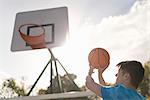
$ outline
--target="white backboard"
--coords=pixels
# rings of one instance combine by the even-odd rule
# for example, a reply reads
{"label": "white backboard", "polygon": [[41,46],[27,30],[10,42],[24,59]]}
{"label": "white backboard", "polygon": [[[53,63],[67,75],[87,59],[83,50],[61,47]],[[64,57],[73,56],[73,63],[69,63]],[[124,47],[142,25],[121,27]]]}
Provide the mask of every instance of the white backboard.
{"label": "white backboard", "polygon": [[[58,7],[60,8],[55,8],[39,10],[32,11],[22,12],[17,13],[16,16],[14,28],[13,34],[11,47],[11,51],[17,51],[32,50],[32,48],[28,45],[26,43],[21,37],[19,31],[18,31],[20,26],[26,24],[36,24],[42,26],[45,30],[45,41],[46,47],[51,48],[58,46],[60,46],[65,42],[68,32],[68,11],[67,7]],[[28,26],[24,29],[22,30],[24,34],[29,35],[39,35],[41,31],[41,28],[33,25],[34,26]]]}

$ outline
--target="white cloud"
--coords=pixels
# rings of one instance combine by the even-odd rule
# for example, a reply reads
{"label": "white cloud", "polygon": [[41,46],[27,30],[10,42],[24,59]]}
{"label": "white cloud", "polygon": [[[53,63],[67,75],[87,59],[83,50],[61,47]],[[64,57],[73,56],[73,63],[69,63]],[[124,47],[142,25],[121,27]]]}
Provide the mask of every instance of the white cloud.
{"label": "white cloud", "polygon": [[[147,33],[148,19],[146,10],[148,12],[147,3],[143,3],[142,5],[139,1],[136,2],[129,13],[125,15],[115,16],[105,17],[107,18],[102,19],[101,23],[96,25],[87,24],[84,26],[86,31],[87,31],[86,34],[89,34],[89,38],[90,38],[89,42],[91,45],[95,44],[98,46],[104,45],[105,44],[107,48],[109,48],[113,53],[114,51],[117,55],[117,51],[119,56],[121,52],[123,56],[128,56],[128,52],[132,52],[136,54],[136,50],[132,48],[140,48],[141,50],[141,51],[145,49],[144,44],[141,44],[146,42],[148,47],[150,42],[149,39],[150,34],[148,31]],[[148,53],[143,52],[143,56],[140,58],[144,58],[142,57]],[[145,51],[148,52],[150,51]],[[147,46],[146,48],[148,48]],[[138,56],[138,53],[137,54]]]}

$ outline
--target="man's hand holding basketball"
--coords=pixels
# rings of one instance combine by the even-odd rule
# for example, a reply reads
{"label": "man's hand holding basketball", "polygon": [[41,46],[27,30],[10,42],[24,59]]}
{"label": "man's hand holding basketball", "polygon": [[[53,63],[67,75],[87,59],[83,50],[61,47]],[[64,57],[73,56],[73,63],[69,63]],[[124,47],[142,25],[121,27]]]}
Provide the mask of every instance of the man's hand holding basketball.
{"label": "man's hand holding basketball", "polygon": [[91,64],[89,64],[89,69],[90,67],[88,74],[89,75],[91,76],[94,72],[93,73],[94,67],[91,66]]}
{"label": "man's hand holding basketball", "polygon": [[98,72],[98,76],[99,82],[100,84],[105,86],[106,84],[104,79],[102,75],[102,74],[105,70],[107,67],[99,67]]}
{"label": "man's hand holding basketball", "polygon": [[105,70],[107,67],[99,67],[98,70],[98,71],[101,75]]}

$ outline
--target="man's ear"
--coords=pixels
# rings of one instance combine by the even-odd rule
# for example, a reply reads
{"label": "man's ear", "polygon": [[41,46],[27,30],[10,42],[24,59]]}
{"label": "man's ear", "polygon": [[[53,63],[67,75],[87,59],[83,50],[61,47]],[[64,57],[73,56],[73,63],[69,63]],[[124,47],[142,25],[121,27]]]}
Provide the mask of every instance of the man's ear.
{"label": "man's ear", "polygon": [[124,79],[127,81],[130,81],[131,79],[131,77],[129,73],[125,73],[124,75]]}

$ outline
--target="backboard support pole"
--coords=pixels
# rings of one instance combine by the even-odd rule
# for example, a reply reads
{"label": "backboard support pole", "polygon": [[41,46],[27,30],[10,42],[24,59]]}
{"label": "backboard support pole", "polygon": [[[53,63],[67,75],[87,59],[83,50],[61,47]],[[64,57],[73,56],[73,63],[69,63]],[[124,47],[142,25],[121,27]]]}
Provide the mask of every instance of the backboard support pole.
{"label": "backboard support pole", "polygon": [[[58,61],[58,60],[58,59],[55,58],[51,50],[48,48],[49,53],[50,51],[51,56],[50,60],[49,60],[44,68],[39,76],[35,82],[32,86],[28,93],[27,92],[27,96],[29,96],[34,88],[41,77],[48,66],[50,63],[50,88],[51,86],[50,91],[51,95],[53,92],[53,80],[52,82],[53,78],[53,71],[55,70],[53,70],[55,67],[57,81],[59,89],[60,94],[61,93],[64,92],[62,86],[60,77],[58,71],[57,66],[57,60],[59,63],[61,66],[62,66],[60,62],[60,61]],[[63,68],[65,71],[68,76],[68,73],[64,68],[63,66]],[[53,62],[55,66],[54,67],[53,69]]]}

